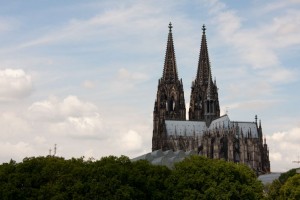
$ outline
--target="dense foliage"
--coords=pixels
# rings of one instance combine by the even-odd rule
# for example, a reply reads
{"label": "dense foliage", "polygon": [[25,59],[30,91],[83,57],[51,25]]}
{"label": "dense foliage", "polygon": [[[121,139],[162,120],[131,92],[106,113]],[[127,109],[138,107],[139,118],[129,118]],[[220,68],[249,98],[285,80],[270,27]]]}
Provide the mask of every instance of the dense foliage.
{"label": "dense foliage", "polygon": [[131,162],[128,158],[123,156],[119,158],[111,156],[94,162],[77,159],[66,160],[62,158],[54,157],[48,157],[28,158],[24,159],[22,163],[18,163],[12,162],[0,165],[0,199],[148,199],[146,198],[154,199],[165,198],[163,191],[165,191],[164,180],[170,175],[170,170],[165,167],[153,166],[145,161]]}
{"label": "dense foliage", "polygon": [[116,157],[105,157],[95,162],[89,161],[84,161],[83,158],[66,160],[64,158],[50,157],[25,158],[20,164],[13,161],[0,165],[0,199],[161,199],[262,199],[262,185],[256,178],[253,172],[246,166],[227,162],[219,160],[212,160],[197,156],[189,158],[175,165],[174,169],[171,170],[165,167],[152,165],[145,161],[131,162],[126,156]]}
{"label": "dense foliage", "polygon": [[220,160],[209,159],[197,156],[193,156],[184,160],[183,162],[177,164],[168,180],[168,185],[172,190],[174,195],[172,199],[245,199],[261,199],[263,196],[263,186],[261,182],[257,180],[255,173],[251,169],[244,165]]}
{"label": "dense foliage", "polygon": [[292,169],[285,173],[282,173],[279,178],[273,181],[272,184],[266,186],[266,199],[272,200],[291,199],[300,199],[300,174],[296,174],[296,169]]}

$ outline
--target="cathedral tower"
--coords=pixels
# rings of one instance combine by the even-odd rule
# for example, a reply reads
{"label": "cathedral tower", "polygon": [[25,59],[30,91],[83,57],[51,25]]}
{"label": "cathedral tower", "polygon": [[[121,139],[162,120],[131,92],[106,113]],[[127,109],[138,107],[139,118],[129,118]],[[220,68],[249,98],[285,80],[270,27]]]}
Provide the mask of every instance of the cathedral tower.
{"label": "cathedral tower", "polygon": [[207,44],[205,31],[207,30],[203,24],[202,30],[203,30],[199,59],[197,73],[195,80],[192,82],[191,91],[190,103],[189,114],[189,120],[196,121],[205,121],[208,127],[210,125],[211,121],[219,117],[220,117],[220,112],[218,96],[218,89],[216,83],[216,81],[212,82],[212,76],[210,62],[209,60]]}
{"label": "cathedral tower", "polygon": [[157,93],[154,107],[153,118],[153,126],[152,151],[160,149],[167,150],[167,138],[165,130],[165,120],[186,120],[186,114],[184,94],[182,80],[178,78],[175,53],[173,41],[172,29],[172,25],[170,22],[168,37],[164,66],[162,78],[159,79]]}

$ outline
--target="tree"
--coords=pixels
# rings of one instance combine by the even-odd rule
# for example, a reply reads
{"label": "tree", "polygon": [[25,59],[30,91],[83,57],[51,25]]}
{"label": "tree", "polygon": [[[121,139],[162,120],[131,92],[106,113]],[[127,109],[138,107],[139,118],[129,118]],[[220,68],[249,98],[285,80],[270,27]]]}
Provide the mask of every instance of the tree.
{"label": "tree", "polygon": [[245,165],[228,162],[221,160],[209,159],[204,157],[192,156],[177,164],[171,175],[168,179],[168,192],[171,199],[259,199],[263,198],[263,186],[261,182],[257,180],[257,178],[252,170]]}
{"label": "tree", "polygon": [[281,174],[278,179],[274,180],[271,184],[266,186],[266,199],[272,200],[281,199],[300,199],[300,175],[296,173],[296,169],[292,169],[282,174]]}
{"label": "tree", "polygon": [[164,166],[155,166],[144,160],[133,162],[126,156],[117,157],[113,156],[104,157],[94,162],[90,160],[86,161],[82,158],[77,159],[73,158],[68,160],[61,158],[48,156],[48,157],[36,157],[25,158],[23,162],[17,163],[13,161],[0,165],[0,199],[92,199],[157,199],[161,200],[166,199],[260,199],[262,192],[262,188],[260,183],[252,171],[247,167],[243,165],[231,163],[219,160],[213,160],[197,156],[189,158],[180,163],[176,164],[174,169],[170,169]]}
{"label": "tree", "polygon": [[270,200],[274,200],[279,199],[280,195],[279,197],[279,192],[282,185],[280,181],[277,179],[275,179],[271,184],[267,184],[265,187],[266,197],[266,199]]}
{"label": "tree", "polygon": [[300,199],[300,174],[297,174],[293,176],[288,178],[284,185],[281,187],[280,192],[280,198],[283,199]]}
{"label": "tree", "polygon": [[292,169],[286,172],[281,174],[278,179],[279,179],[279,180],[283,185],[287,180],[288,178],[294,176],[296,174],[296,170],[298,169]]}

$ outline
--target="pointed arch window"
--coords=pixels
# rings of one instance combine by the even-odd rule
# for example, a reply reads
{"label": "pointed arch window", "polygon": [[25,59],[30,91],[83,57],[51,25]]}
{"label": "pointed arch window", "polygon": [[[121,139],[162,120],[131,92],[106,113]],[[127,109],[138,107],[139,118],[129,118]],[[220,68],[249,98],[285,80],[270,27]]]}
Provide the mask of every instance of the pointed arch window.
{"label": "pointed arch window", "polygon": [[176,104],[175,103],[175,99],[173,95],[170,99],[168,106],[169,111],[174,111],[175,109]]}

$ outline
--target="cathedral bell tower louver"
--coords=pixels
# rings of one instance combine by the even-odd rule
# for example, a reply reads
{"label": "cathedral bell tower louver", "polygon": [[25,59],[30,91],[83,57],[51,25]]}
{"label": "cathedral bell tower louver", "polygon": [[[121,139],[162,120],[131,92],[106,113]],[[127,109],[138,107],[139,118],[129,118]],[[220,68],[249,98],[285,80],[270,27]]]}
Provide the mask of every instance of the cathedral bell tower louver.
{"label": "cathedral bell tower louver", "polygon": [[220,110],[218,96],[218,89],[215,81],[213,82],[211,77],[212,77],[211,69],[208,52],[206,36],[205,32],[206,30],[205,25],[203,25],[202,30],[203,31],[199,57],[198,66],[196,77],[192,83],[191,90],[190,104],[189,113],[189,120],[193,121],[197,121],[201,120],[206,122],[208,127],[211,121],[219,117],[220,117]]}
{"label": "cathedral bell tower louver", "polygon": [[164,150],[168,149],[167,142],[166,143],[167,137],[164,130],[165,128],[165,120],[186,120],[186,112],[184,94],[182,80],[178,78],[178,74],[177,70],[175,52],[173,40],[172,28],[172,24],[170,23],[166,50],[164,66],[162,78],[160,78],[158,82],[158,86],[156,98],[154,106],[153,119],[153,126],[152,151],[160,149]]}

